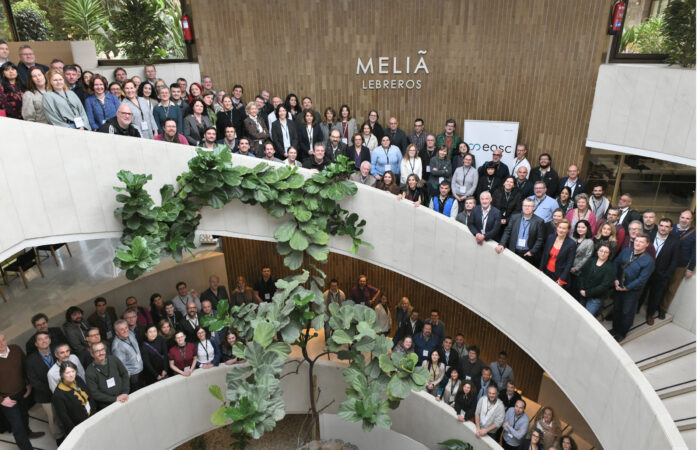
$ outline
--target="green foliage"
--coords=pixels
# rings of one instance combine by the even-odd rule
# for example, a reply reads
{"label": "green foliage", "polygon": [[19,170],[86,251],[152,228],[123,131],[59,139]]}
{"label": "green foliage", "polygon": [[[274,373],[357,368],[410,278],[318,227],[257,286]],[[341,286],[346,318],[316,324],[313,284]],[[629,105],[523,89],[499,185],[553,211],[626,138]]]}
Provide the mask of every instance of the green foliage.
{"label": "green foliage", "polygon": [[620,48],[624,53],[651,54],[661,54],[665,52],[664,37],[662,32],[663,24],[663,18],[660,16],[656,16],[636,26],[627,29],[622,33]]}
{"label": "green foliage", "polygon": [[101,0],[66,0],[63,4],[63,21],[70,31],[72,40],[86,39],[95,41],[96,49],[98,53],[102,52],[107,53],[117,51],[111,37],[111,27],[106,10]]}
{"label": "green foliage", "polygon": [[163,58],[186,58],[186,46],[180,20],[182,13],[179,1],[165,0],[153,0],[158,8],[160,18],[165,23],[166,37],[166,45],[160,53]]}
{"label": "green foliage", "polygon": [[12,10],[20,41],[42,41],[50,39],[51,30],[51,26],[46,17],[47,13],[38,6],[37,3],[31,0],[23,0],[12,5]]}
{"label": "green foliage", "polygon": [[667,62],[671,64],[678,64],[684,67],[688,67],[695,66],[696,56],[696,0],[672,0],[665,10],[663,16],[663,25],[661,31],[666,43]]}
{"label": "green foliage", "polygon": [[115,29],[115,35],[118,47],[124,51],[128,58],[132,59],[138,64],[147,63],[160,56],[164,56],[165,50],[168,44],[167,39],[168,32],[166,24],[161,17],[158,2],[151,0],[119,0],[119,10],[115,13],[112,23]]}
{"label": "green foliage", "polygon": [[[352,239],[352,251],[356,252],[360,245],[370,245],[360,239],[365,221],[340,207],[338,201],[346,195],[354,195],[357,187],[346,179],[350,171],[346,158],[340,157],[338,163],[332,164],[324,171],[306,180],[295,168],[287,166],[278,167],[262,163],[253,168],[232,165],[231,155],[226,146],[222,145],[211,151],[197,149],[197,155],[188,162],[188,170],[177,177],[178,189],[171,185],[164,185],[160,190],[162,201],[158,207],[144,187],[152,176],[120,171],[118,177],[126,187],[114,187],[119,193],[116,200],[124,205],[114,211],[125,227],[121,242],[128,246],[136,235],[146,238],[154,252],[165,252],[180,262],[183,252],[194,248],[195,231],[200,221],[199,209],[206,206],[218,209],[235,199],[248,204],[260,204],[272,216],[278,218],[288,215],[290,219],[275,230],[279,253],[285,257],[285,264],[293,270],[300,268],[306,255],[318,262],[326,262],[329,252],[328,243],[331,235],[346,235]],[[122,259],[115,258],[115,264],[122,269],[133,268],[133,260],[127,268]],[[126,276],[138,276],[153,267],[129,272]]]}
{"label": "green foliage", "polygon": [[456,439],[450,439],[439,443],[438,444],[446,447],[451,450],[473,450],[473,446],[470,444],[460,440]]}

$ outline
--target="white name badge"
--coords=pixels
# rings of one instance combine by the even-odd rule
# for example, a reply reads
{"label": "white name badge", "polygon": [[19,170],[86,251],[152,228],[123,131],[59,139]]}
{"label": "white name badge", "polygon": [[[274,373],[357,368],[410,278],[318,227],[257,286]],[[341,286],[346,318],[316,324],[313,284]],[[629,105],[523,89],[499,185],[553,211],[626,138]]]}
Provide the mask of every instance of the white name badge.
{"label": "white name badge", "polygon": [[523,248],[527,248],[527,240],[524,238],[519,238],[517,242],[517,247]]}
{"label": "white name badge", "polygon": [[346,138],[342,138],[342,142],[346,144],[348,143],[348,139]]}
{"label": "white name badge", "polygon": [[428,350],[423,350],[422,355],[423,353],[423,357],[428,357],[429,355],[429,354]]}
{"label": "white name badge", "polygon": [[466,186],[459,186],[458,185],[457,190],[458,195],[465,195],[467,190],[466,191]]}
{"label": "white name badge", "polygon": [[85,408],[88,414],[90,414],[91,411],[91,407],[89,402],[88,402],[85,404]]}
{"label": "white name badge", "polygon": [[443,177],[439,177],[439,183],[442,183],[443,182],[445,178]]}
{"label": "white name badge", "polygon": [[116,384],[114,377],[112,377],[106,380],[106,385],[108,389],[113,387],[117,385]]}
{"label": "white name badge", "polygon": [[145,121],[141,121],[140,126],[141,131],[147,131],[148,129],[148,123]]}
{"label": "white name badge", "polygon": [[191,370],[190,366],[186,366],[188,367],[185,367],[184,372],[187,373]]}
{"label": "white name badge", "polygon": [[101,122],[101,126],[102,125],[107,121],[103,119]]}
{"label": "white name badge", "polygon": [[265,300],[269,300],[270,299],[270,295],[269,293],[265,293],[264,296]]}
{"label": "white name badge", "polygon": [[426,166],[426,172],[429,173],[430,171],[430,166]]}
{"label": "white name badge", "polygon": [[467,375],[465,377],[465,381],[467,381],[471,380],[471,376]]}
{"label": "white name badge", "polygon": [[385,171],[391,171],[392,169],[391,165],[390,164],[386,164],[385,167]]}
{"label": "white name badge", "polygon": [[77,129],[78,128],[84,128],[85,126],[82,117],[75,117],[74,119],[74,123]]}

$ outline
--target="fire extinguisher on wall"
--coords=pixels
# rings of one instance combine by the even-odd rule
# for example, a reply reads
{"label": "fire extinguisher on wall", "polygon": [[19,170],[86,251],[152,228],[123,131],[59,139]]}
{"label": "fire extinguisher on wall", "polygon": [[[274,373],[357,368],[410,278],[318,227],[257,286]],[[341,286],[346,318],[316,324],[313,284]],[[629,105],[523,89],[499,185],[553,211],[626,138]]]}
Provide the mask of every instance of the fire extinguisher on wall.
{"label": "fire extinguisher on wall", "polygon": [[191,23],[190,19],[187,14],[183,14],[181,18],[181,23],[184,39],[187,44],[193,44],[193,35]]}
{"label": "fire extinguisher on wall", "polygon": [[614,35],[621,31],[623,26],[625,14],[626,6],[625,0],[616,0],[612,8],[610,21],[608,29],[608,35]]}

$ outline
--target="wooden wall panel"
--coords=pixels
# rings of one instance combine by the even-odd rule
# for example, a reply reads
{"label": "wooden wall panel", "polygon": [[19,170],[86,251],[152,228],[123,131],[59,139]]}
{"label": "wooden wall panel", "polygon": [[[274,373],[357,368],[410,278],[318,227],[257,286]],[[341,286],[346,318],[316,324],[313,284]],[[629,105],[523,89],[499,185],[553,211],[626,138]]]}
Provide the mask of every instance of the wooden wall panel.
{"label": "wooden wall panel", "polygon": [[[328,264],[321,268],[327,273],[327,281],[333,278],[338,279],[340,288],[349,296],[351,287],[355,284],[360,274],[367,275],[369,283],[386,292],[392,311],[402,296],[407,296],[411,302],[421,313],[422,318],[429,317],[430,310],[434,308],[439,310],[441,318],[445,323],[448,335],[454,335],[460,332],[465,335],[465,342],[469,345],[476,344],[481,350],[481,359],[488,364],[496,359],[498,352],[505,350],[509,356],[509,363],[513,368],[518,388],[522,390],[527,397],[537,399],[543,371],[540,366],[504,334],[484,319],[450,298],[405,276],[351,257],[330,253]],[[242,274],[251,286],[260,278],[262,266],[269,266],[276,278],[287,277],[292,273],[283,265],[283,258],[276,253],[276,243],[233,238],[223,238],[223,245],[227,274],[231,289],[237,277]],[[394,324],[391,336],[398,326]]]}
{"label": "wooden wall panel", "polygon": [[[567,165],[582,162],[596,78],[604,47],[610,0],[394,0],[375,1],[365,0],[192,0],[192,13],[197,39],[197,51],[202,72],[213,76],[216,86],[230,90],[235,82],[245,87],[244,99],[251,100],[262,87],[282,96],[290,92],[313,98],[315,109],[321,110],[330,105],[337,110],[342,103],[348,103],[360,123],[372,107],[379,111],[381,124],[385,125],[390,115],[395,115],[406,132],[411,132],[414,117],[426,119],[426,131],[442,133],[446,118],[455,118],[461,136],[464,119],[520,121],[520,141],[530,145],[530,157],[545,151],[553,154],[555,167],[561,174]],[[429,50],[425,57],[431,74],[356,76],[357,58],[389,56],[418,58],[418,50]],[[362,90],[362,80],[420,78],[424,84],[422,90]]]}

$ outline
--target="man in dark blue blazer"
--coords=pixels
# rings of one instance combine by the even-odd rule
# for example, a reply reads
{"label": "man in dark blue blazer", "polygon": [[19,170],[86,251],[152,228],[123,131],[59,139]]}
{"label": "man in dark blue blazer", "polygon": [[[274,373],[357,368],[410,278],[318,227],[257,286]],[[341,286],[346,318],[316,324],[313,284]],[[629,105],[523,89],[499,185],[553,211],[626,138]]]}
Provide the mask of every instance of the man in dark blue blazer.
{"label": "man in dark blue blazer", "polygon": [[675,269],[680,253],[680,242],[677,236],[671,235],[673,224],[670,218],[662,218],[659,223],[656,235],[654,236],[652,244],[656,254],[655,265],[655,269],[650,278],[647,286],[648,296],[647,311],[646,315],[648,325],[654,325],[654,315],[658,311],[660,317],[662,311],[660,308],[668,283]]}
{"label": "man in dark blue blazer", "polygon": [[527,198],[522,202],[522,213],[513,215],[510,219],[501,238],[499,245],[494,249],[500,254],[506,248],[507,248],[533,265],[537,266],[544,241],[545,231],[545,225],[543,220],[539,217],[534,215],[534,211],[535,205],[534,200]]}
{"label": "man in dark blue blazer", "polygon": [[468,220],[467,224],[469,229],[476,238],[478,245],[482,245],[484,241],[495,239],[498,235],[500,229],[500,225],[501,212],[496,208],[491,206],[492,196],[487,190],[480,194],[480,206],[474,208]]}
{"label": "man in dark blue blazer", "polygon": [[618,342],[624,339],[633,322],[637,302],[647,281],[653,272],[655,264],[647,249],[649,239],[647,235],[641,234],[635,238],[633,247],[622,250],[615,260],[615,264],[618,276],[615,282],[616,295],[614,300],[613,315],[613,327],[611,331]]}
{"label": "man in dark blue blazer", "polygon": [[575,165],[570,165],[567,171],[568,178],[560,178],[558,186],[557,194],[559,194],[565,186],[570,188],[571,192],[571,199],[574,199],[576,195],[582,193],[586,193],[586,183],[579,178],[579,168]]}

